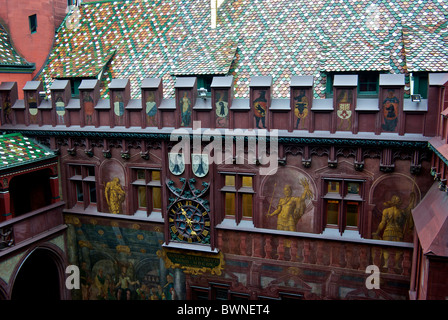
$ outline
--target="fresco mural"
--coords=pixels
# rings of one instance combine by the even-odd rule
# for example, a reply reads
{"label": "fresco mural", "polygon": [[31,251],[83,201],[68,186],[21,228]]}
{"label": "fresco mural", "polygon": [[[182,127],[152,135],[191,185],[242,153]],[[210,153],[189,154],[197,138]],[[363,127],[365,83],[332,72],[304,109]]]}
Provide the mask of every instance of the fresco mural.
{"label": "fresco mural", "polygon": [[337,121],[336,119],[337,126],[336,131],[350,131],[352,127],[353,104],[352,101],[352,90],[346,89],[341,89],[343,90],[338,90],[336,103],[337,113]]}
{"label": "fresco mural", "polygon": [[383,131],[393,132],[397,132],[397,128],[399,111],[399,105],[400,101],[397,97],[400,90],[394,89],[388,89],[382,103],[382,121],[381,126]]}
{"label": "fresco mural", "polygon": [[312,232],[313,228],[314,208],[312,201],[317,193],[310,177],[304,172],[298,168],[290,166],[286,166],[278,169],[276,175],[268,175],[265,179],[262,192],[263,202],[263,227],[273,229],[291,231]]}
{"label": "fresco mural", "polygon": [[420,199],[419,198],[420,193],[416,184],[411,178],[404,176],[395,174],[386,177],[375,185],[372,197],[372,201],[375,206],[373,211],[372,224],[372,238],[393,241],[413,242],[413,224],[411,210],[416,206]]}
{"label": "fresco mural", "polygon": [[63,99],[63,94],[58,92],[58,93],[55,94],[55,105],[57,117],[57,123],[62,125],[65,124],[65,115],[66,113],[65,106],[66,108],[65,103]]}
{"label": "fresco mural", "polygon": [[308,129],[307,124],[308,109],[309,101],[305,90],[295,90],[294,93],[294,114],[296,121],[295,119],[294,128],[297,129]]}
{"label": "fresco mural", "polygon": [[188,94],[190,93],[188,91],[184,91],[180,93],[181,99],[180,98],[181,114],[181,126],[190,126],[191,124],[192,110],[192,104],[191,99]]}
{"label": "fresco mural", "polygon": [[123,99],[122,92],[118,91],[116,92],[114,92],[114,104],[115,124],[118,125],[124,125],[124,116],[123,118],[124,112],[124,103]]}
{"label": "fresco mural", "polygon": [[12,123],[12,108],[9,95],[3,95],[3,116],[3,120],[2,118],[3,123]]}
{"label": "fresco mural", "polygon": [[84,108],[85,120],[85,124],[88,125],[93,125],[94,104],[94,102],[92,97],[92,93],[87,91],[84,91],[83,94]]}
{"label": "fresco mural", "polygon": [[261,121],[262,128],[266,128],[266,121],[267,105],[266,90],[254,90],[254,96],[255,98],[252,104],[254,113],[255,121],[256,128],[261,129],[260,124]]}
{"label": "fresco mural", "polygon": [[228,94],[227,90],[216,90],[215,93],[215,126],[218,128],[225,128],[229,126],[229,111],[227,98]]}
{"label": "fresco mural", "polygon": [[[373,194],[373,201],[375,207],[372,213],[372,238],[381,240],[407,242],[413,242],[414,226],[411,211],[417,204],[420,200],[420,192],[415,182],[408,177],[397,175],[390,175],[378,183],[375,187]],[[389,268],[390,251],[384,249],[382,252],[382,268]],[[399,267],[400,260],[402,259],[402,254],[398,253],[394,256],[395,269]]]}
{"label": "fresco mural", "polygon": [[158,257],[157,252],[160,248],[164,238],[160,227],[128,222],[119,222],[93,218],[85,218],[83,222],[77,216],[66,216],[66,222],[68,226],[68,252],[70,263],[79,266],[81,277],[81,290],[72,290],[72,298],[78,300],[170,300],[185,299],[185,276],[182,269],[166,268],[163,259]]}
{"label": "fresco mural", "polygon": [[150,91],[147,93],[146,102],[146,111],[145,109],[146,117],[146,121],[148,126],[157,126],[157,117],[156,119],[157,113],[157,108],[155,100],[154,92]]}
{"label": "fresco mural", "polygon": [[30,116],[30,124],[37,124],[38,121],[37,116],[38,112],[38,108],[36,94],[33,92],[27,92],[26,94],[27,98]]}

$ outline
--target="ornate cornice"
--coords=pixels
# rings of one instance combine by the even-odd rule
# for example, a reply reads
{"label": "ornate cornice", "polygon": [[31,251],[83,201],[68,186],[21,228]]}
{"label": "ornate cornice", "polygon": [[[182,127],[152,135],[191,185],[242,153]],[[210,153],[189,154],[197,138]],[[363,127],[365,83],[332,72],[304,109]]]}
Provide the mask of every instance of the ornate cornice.
{"label": "ornate cornice", "polygon": [[[407,140],[355,138],[325,137],[285,137],[287,136],[271,137],[268,136],[264,137],[236,135],[232,138],[236,141],[242,139],[246,141],[254,139],[257,141],[262,140],[269,142],[274,139],[281,144],[323,145],[346,146],[355,146],[359,147],[368,146],[383,147],[414,148],[425,149],[428,145],[428,141],[417,141]],[[24,135],[34,137],[59,137],[82,138],[122,139],[137,139],[160,140],[170,141],[171,134],[163,133],[135,132],[126,132],[82,131],[35,130],[2,129],[9,133],[18,132]],[[190,139],[193,139],[193,133],[190,133]],[[223,142],[225,136],[222,134]]]}

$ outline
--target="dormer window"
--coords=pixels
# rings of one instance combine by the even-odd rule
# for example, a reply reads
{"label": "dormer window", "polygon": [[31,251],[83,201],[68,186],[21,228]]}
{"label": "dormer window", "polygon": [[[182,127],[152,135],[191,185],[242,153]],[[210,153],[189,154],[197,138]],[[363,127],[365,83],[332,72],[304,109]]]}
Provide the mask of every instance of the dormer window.
{"label": "dormer window", "polygon": [[333,97],[333,91],[334,75],[339,74],[357,74],[358,76],[357,94],[361,98],[377,97],[379,90],[379,72],[348,72],[334,73],[332,72],[327,74],[326,93],[326,97],[329,98]]}
{"label": "dormer window", "polygon": [[378,96],[379,88],[379,74],[376,72],[363,72],[358,74],[358,95],[362,97],[369,96],[377,97]]}

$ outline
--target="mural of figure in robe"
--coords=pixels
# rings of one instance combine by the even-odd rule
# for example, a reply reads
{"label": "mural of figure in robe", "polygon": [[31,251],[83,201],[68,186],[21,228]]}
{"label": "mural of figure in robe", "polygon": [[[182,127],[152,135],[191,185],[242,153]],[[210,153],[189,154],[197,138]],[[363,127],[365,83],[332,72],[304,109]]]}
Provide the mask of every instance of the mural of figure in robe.
{"label": "mural of figure in robe", "polygon": [[383,101],[382,105],[383,111],[383,117],[382,130],[390,132],[395,132],[398,122],[398,113],[399,99],[395,95],[395,91],[391,89],[392,90],[388,90],[388,95]]}
{"label": "mural of figure in robe", "polygon": [[189,97],[187,96],[187,92],[184,92],[184,94],[180,102],[181,106],[181,126],[189,126],[191,121],[191,101]]}
{"label": "mural of figure in robe", "polygon": [[285,185],[283,191],[284,197],[280,198],[276,210],[271,213],[266,214],[270,217],[278,215],[277,222],[277,230],[296,231],[296,226],[299,220],[305,212],[306,205],[305,200],[313,198],[313,193],[310,188],[309,181],[305,178],[301,178],[300,183],[304,189],[301,195],[297,197],[292,196],[293,191],[291,185]]}
{"label": "mural of figure in robe", "polygon": [[308,114],[308,98],[306,97],[305,90],[301,90],[299,95],[295,97],[294,98],[294,113],[297,118],[296,124],[295,125],[295,129],[299,129],[299,125],[301,121],[301,128],[305,130],[305,120]]}
{"label": "mural of figure in robe", "polygon": [[4,123],[12,123],[11,114],[12,112],[10,99],[9,95],[5,95],[4,97],[3,106],[3,118]]}
{"label": "mural of figure in robe", "polygon": [[147,120],[147,124],[151,126],[157,126],[157,121],[156,119],[157,109],[154,94],[153,92],[149,92],[146,101],[146,110]]}
{"label": "mural of figure in robe", "polygon": [[85,121],[86,125],[93,124],[94,104],[93,100],[89,92],[84,91],[83,94],[84,108],[85,118],[86,116]]}
{"label": "mural of figure in robe", "polygon": [[124,202],[125,198],[125,193],[121,185],[120,186],[120,182],[119,178],[115,177],[110,181],[106,184],[105,194],[110,213],[115,214],[121,214],[122,212],[122,203]]}
{"label": "mural of figure in robe", "polygon": [[264,129],[265,127],[266,129],[266,125],[265,121],[267,108],[267,100],[265,96],[267,91],[263,90],[259,90],[261,91],[258,91],[259,95],[253,102],[254,115],[256,124],[256,128],[261,129],[260,126],[260,120]]}

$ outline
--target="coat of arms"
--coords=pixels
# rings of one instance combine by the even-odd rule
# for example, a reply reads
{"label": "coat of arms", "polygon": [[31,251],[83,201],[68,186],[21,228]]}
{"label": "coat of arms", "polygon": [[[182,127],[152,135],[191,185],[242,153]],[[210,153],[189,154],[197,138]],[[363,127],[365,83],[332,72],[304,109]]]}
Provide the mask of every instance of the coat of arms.
{"label": "coat of arms", "polygon": [[192,170],[194,174],[198,177],[203,177],[207,175],[209,170],[209,166],[208,155],[206,154],[192,154]]}

